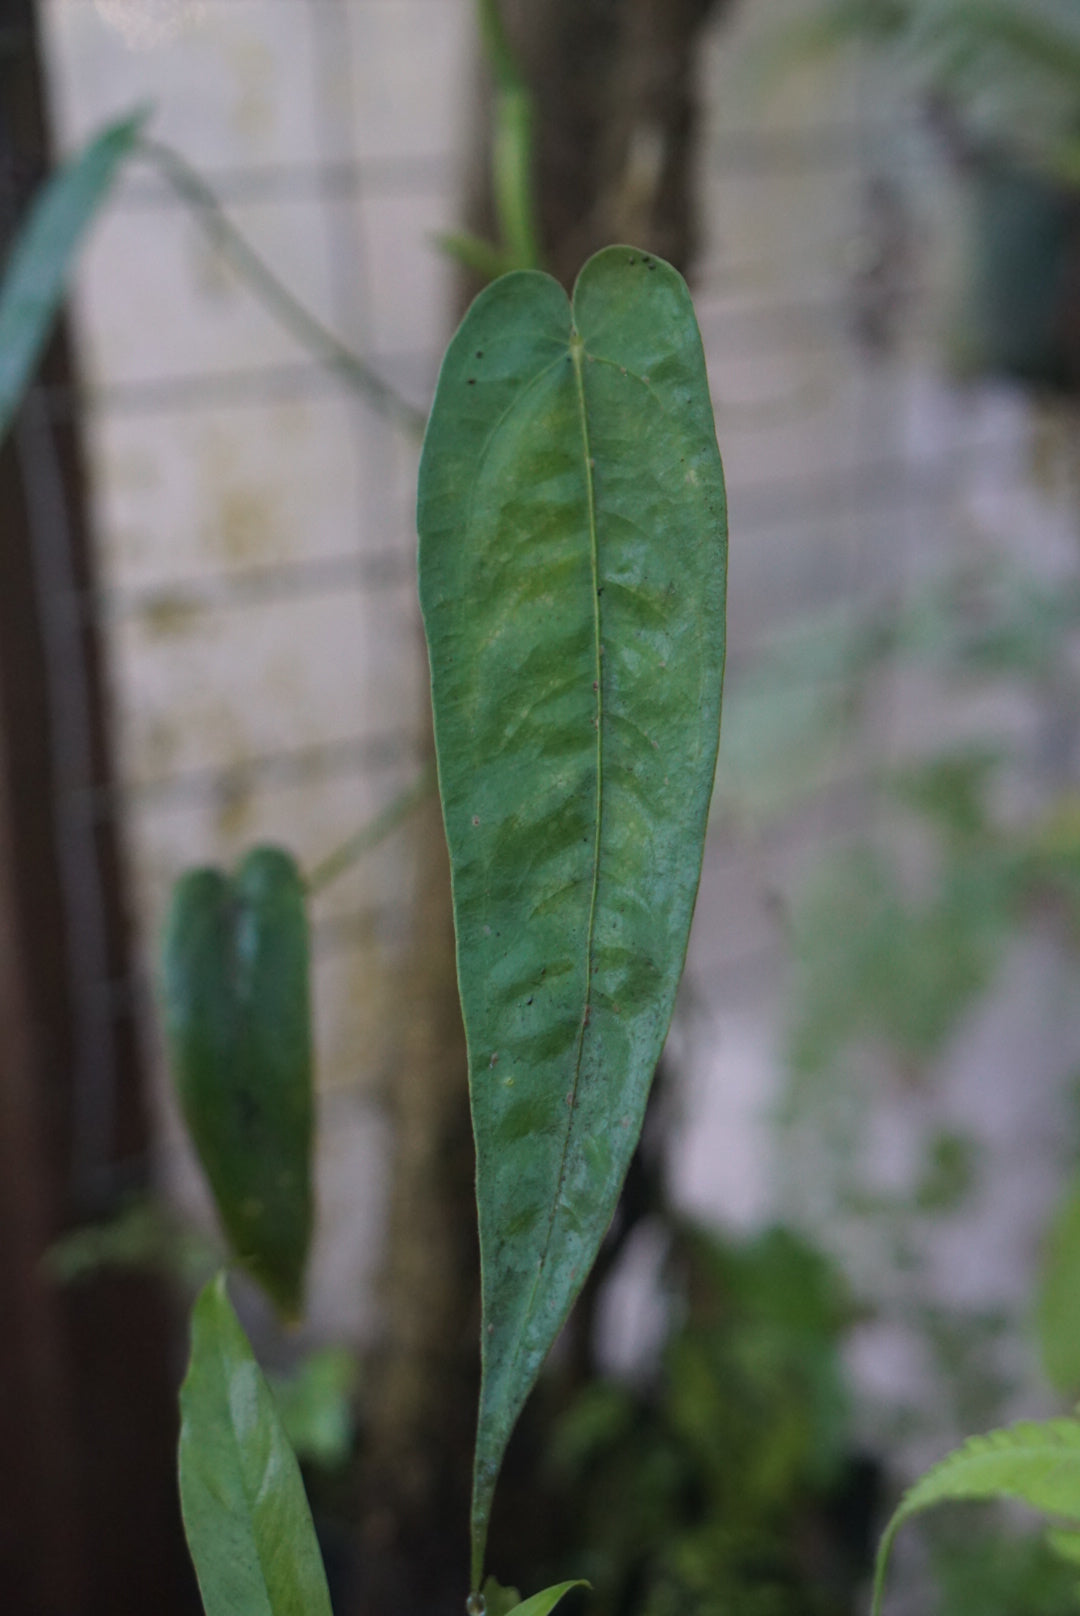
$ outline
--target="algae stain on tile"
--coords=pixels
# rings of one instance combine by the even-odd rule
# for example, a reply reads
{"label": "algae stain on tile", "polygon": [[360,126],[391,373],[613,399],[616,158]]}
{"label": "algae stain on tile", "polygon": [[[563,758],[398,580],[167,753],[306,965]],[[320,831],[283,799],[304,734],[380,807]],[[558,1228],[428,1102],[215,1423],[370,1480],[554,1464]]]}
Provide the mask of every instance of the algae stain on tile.
{"label": "algae stain on tile", "polygon": [[236,565],[256,565],[280,554],[284,548],[277,512],[279,504],[268,478],[260,478],[242,464],[238,445],[225,434],[214,432],[205,437],[199,450],[200,508],[204,513],[197,542],[202,553],[215,562]]}
{"label": "algae stain on tile", "polygon": [[268,136],[273,130],[275,97],[274,67],[272,54],[262,41],[252,36],[233,41],[224,56],[233,78],[234,96],[230,119],[233,130],[247,140],[257,141]]}
{"label": "algae stain on tile", "polygon": [[200,631],[205,613],[202,603],[180,590],[161,590],[150,597],[141,607],[139,614],[142,633],[151,641],[180,638]]}
{"label": "algae stain on tile", "polygon": [[318,1064],[320,1091],[324,1094],[346,1091],[378,1094],[384,1090],[393,1071],[397,1050],[394,998],[395,975],[387,952],[370,937],[360,938],[346,956],[335,963],[333,973],[316,973],[316,1021],[320,1058]]}
{"label": "algae stain on tile", "polygon": [[215,835],[225,842],[235,844],[250,834],[255,812],[254,794],[250,778],[239,775],[222,780],[215,793],[213,819]]}
{"label": "algae stain on tile", "polygon": [[262,559],[279,548],[275,526],[273,501],[268,490],[261,487],[237,485],[220,490],[217,529],[219,547],[224,558],[232,562],[252,562]]}

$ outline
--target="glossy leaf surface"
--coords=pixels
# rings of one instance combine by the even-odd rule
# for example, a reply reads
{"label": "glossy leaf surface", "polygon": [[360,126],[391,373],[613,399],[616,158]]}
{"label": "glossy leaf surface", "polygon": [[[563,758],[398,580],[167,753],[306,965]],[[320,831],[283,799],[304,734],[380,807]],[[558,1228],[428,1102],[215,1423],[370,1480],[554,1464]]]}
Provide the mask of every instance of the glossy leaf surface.
{"label": "glossy leaf surface", "polygon": [[640,1130],[647,1093],[670,1019],[696,893],[718,740],[724,645],[726,504],[700,338],[685,283],[666,263],[628,248],[610,248],[584,266],[571,305],[556,281],[535,272],[512,273],[480,295],[446,353],[419,474],[420,588],[429,648],[440,786],[452,866],[459,980],[469,1050],[483,1281],[483,1377],[474,1486],[474,1586],[478,1586],[491,1498],[506,1439],[595,1256]]}
{"label": "glossy leaf surface", "polygon": [[72,264],[86,232],[103,203],[124,159],[131,153],[145,117],[142,113],[109,126],[47,180],[31,207],[0,275],[0,442],[4,437],[47,341],[61,303]]}
{"label": "glossy leaf surface", "polygon": [[179,1472],[182,1515],[206,1616],[330,1616],[331,1609],[324,1571],[301,1475],[269,1389],[228,1299],[224,1274],[220,1274],[201,1291],[193,1312],[191,1360],[181,1392]]}
{"label": "glossy leaf surface", "polygon": [[1024,1422],[972,1438],[941,1460],[908,1489],[891,1519],[880,1546],[875,1575],[873,1611],[879,1611],[888,1559],[897,1530],[909,1517],[939,1503],[954,1500],[1011,1499],[1074,1521],[1080,1521],[1080,1420],[1062,1418],[1043,1422]]}
{"label": "glossy leaf surface", "polygon": [[311,1169],[313,1117],[308,935],[302,879],[290,855],[272,847],[250,852],[232,880],[213,868],[190,871],[176,885],[166,931],[163,972],[166,1032],[172,1068],[184,1116],[216,1201],[222,1223],[236,1255],[288,1319],[301,1311],[304,1270],[313,1220]]}

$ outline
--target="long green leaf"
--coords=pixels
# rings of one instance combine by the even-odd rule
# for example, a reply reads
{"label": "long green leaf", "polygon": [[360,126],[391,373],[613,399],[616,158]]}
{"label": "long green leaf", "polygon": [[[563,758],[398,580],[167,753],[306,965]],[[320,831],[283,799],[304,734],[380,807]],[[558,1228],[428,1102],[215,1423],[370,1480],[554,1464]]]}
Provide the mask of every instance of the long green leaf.
{"label": "long green leaf", "polygon": [[1008,1498],[1071,1520],[1080,1520],[1080,1420],[1062,1418],[1044,1422],[1024,1422],[969,1439],[928,1471],[904,1495],[883,1536],[877,1557],[873,1604],[874,1616],[880,1609],[889,1554],[899,1527],[914,1514],[945,1501]]}
{"label": "long green leaf", "polygon": [[229,1301],[222,1273],[201,1291],[193,1312],[191,1361],[181,1392],[179,1475],[183,1522],[207,1616],[332,1616],[326,1580],[300,1472],[269,1389]]}
{"label": "long green leaf", "polygon": [[469,1051],[483,1282],[483,1377],[474,1480],[473,1577],[478,1588],[493,1489],[509,1433],[596,1254],[640,1130],[649,1084],[669,1024],[696,893],[718,738],[724,648],[725,498],[701,344],[688,292],[677,272],[651,256],[622,246],[601,252],[582,269],[571,306],[557,282],[534,271],[510,274],[480,295],[446,353],[419,474],[420,588],[429,646],[440,788],[452,865],[459,979]]}
{"label": "long green leaf", "polygon": [[232,880],[213,868],[190,871],[177,882],[166,928],[163,968],[165,1022],[170,1058],[182,1109],[234,1252],[288,1319],[301,1310],[304,1270],[313,1221],[311,1170],[313,1116],[308,937],[303,881],[290,855],[276,848],[257,848],[246,857]]}
{"label": "long green leaf", "polygon": [[103,204],[123,160],[131,153],[146,116],[144,111],[107,127],[76,157],[59,169],[42,187],[13,246],[0,279],[0,442],[4,439],[46,343],[62,299],[71,267],[86,231]]}

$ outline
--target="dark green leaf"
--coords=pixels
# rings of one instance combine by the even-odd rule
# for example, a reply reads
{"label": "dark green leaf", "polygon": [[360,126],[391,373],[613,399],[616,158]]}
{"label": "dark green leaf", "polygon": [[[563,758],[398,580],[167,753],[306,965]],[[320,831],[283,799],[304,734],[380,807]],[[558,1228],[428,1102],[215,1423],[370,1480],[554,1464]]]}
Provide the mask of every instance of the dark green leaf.
{"label": "dark green leaf", "polygon": [[199,1294],[193,1314],[191,1362],[181,1392],[179,1470],[182,1517],[207,1616],[330,1616],[331,1609],[325,1576],[301,1476],[269,1389],[229,1301],[222,1273]]}
{"label": "dark green leaf", "polygon": [[519,1590],[514,1587],[501,1585],[493,1576],[487,1576],[480,1593],[484,1604],[484,1616],[509,1616],[522,1602]]}
{"label": "dark green leaf", "polygon": [[212,868],[188,872],[176,885],[166,932],[163,970],[166,1030],[172,1067],[184,1115],[217,1203],[220,1217],[237,1256],[288,1318],[301,1310],[304,1268],[312,1227],[311,1161],[313,1116],[307,925],[302,880],[291,857],[280,849],[260,848],[247,855],[232,881]]}
{"label": "dark green leaf", "polygon": [[459,978],[469,1048],[483,1278],[483,1375],[474,1496],[474,1585],[478,1585],[491,1497],[506,1441],[545,1356],[586,1276],[614,1209],[673,1007],[697,887],[718,737],[724,647],[725,497],[699,333],[686,285],[673,269],[649,255],[622,247],[602,251],[582,269],[571,306],[557,282],[533,271],[509,275],[480,295],[451,345],[442,369],[421,465],[419,504],[421,595],[429,644],[440,785],[452,864]]}
{"label": "dark green leaf", "polygon": [[121,163],[132,151],[146,115],[142,112],[106,128],[77,156],[57,171],[42,187],[13,246],[0,281],[0,438],[2,442],[46,343],[65,290],[68,274],[86,231],[105,200]]}

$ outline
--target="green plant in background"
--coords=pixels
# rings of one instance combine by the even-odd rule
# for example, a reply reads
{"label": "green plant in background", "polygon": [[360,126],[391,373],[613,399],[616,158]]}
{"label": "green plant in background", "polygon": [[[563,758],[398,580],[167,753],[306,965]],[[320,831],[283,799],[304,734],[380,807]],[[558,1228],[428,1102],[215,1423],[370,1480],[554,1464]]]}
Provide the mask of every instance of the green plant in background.
{"label": "green plant in background", "polygon": [[1077,342],[1075,265],[1080,248],[1080,18],[1073,0],[820,0],[787,29],[779,54],[783,60],[855,40],[869,44],[919,99],[966,185],[964,270],[947,334],[953,367],[964,375],[1000,375],[1043,389],[1075,393],[1080,387],[1080,347]]}
{"label": "green plant in background", "polygon": [[[785,915],[793,962],[788,1034],[790,1074],[780,1133],[803,1213],[818,1230],[838,1213],[848,1242],[864,1278],[855,1282],[860,1307],[875,1307],[865,1276],[884,1267],[899,1276],[883,1312],[909,1326],[926,1348],[953,1426],[966,1431],[999,1419],[1011,1386],[998,1348],[1017,1324],[1005,1313],[920,1302],[928,1225],[969,1209],[987,1188],[978,1139],[963,1120],[944,1128],[932,1105],[939,1062],[968,1017],[993,993],[1010,950],[1036,927],[1053,936],[1064,963],[1074,969],[1080,907],[1080,818],[1069,763],[1076,690],[1074,652],[1080,597],[1069,579],[1052,586],[1002,561],[935,580],[901,609],[885,608],[855,624],[806,623],[730,693],[728,718],[736,732],[772,734],[769,713],[792,680],[798,689],[807,764],[783,781],[782,759],[743,757],[742,796],[751,813],[786,811],[843,765],[848,741],[895,670],[914,667],[946,697],[974,691],[1019,696],[1035,716],[1036,759],[1029,728],[1020,734],[1004,715],[1000,728],[887,771],[876,779],[874,829],[818,868]],[[1075,1580],[1060,1557],[1076,1540],[1052,1533],[1045,1542],[980,1518],[960,1528],[928,1522],[929,1564],[944,1610],[1063,1611],[1075,1608]],[[1007,1496],[1077,1519],[1076,1422],[1068,1419],[977,1440],[911,1490],[885,1542],[879,1576],[898,1525],[939,1501]],[[1034,1321],[1048,1380],[1070,1402],[1080,1394],[1080,1220],[1074,1179],[1050,1230]],[[883,1087],[906,1097],[909,1116],[922,1116],[921,1157],[903,1185],[884,1189],[868,1172],[866,1149],[871,1110]],[[722,770],[719,811],[741,811]],[[983,1574],[996,1565],[991,1599]]]}
{"label": "green plant in background", "polygon": [[965,137],[983,148],[1003,148],[1060,180],[1080,179],[1080,19],[1072,0],[819,0],[788,28],[782,48],[788,58],[858,40],[889,52],[897,69],[915,90],[947,103],[960,121]]}
{"label": "green plant in background", "polygon": [[275,849],[257,849],[246,857],[232,882],[215,870],[196,870],[183,877],[174,891],[165,941],[163,969],[166,1031],[176,1085],[187,1125],[213,1192],[230,1245],[288,1321],[301,1315],[303,1279],[313,1223],[312,1163],[313,1123],[311,1027],[307,922],[303,881],[291,857]]}
{"label": "green plant in background", "polygon": [[57,172],[42,189],[8,256],[0,283],[0,442],[6,435],[55,323],[73,264],[86,233],[105,202],[120,169],[134,149],[146,115],[136,114],[109,126],[87,145],[80,155]]}
{"label": "green plant in background", "polygon": [[840,1346],[853,1314],[836,1269],[797,1235],[778,1226],[739,1244],[675,1220],[664,1265],[664,1294],[673,1323],[656,1366],[635,1379],[604,1377],[586,1385],[557,1416],[541,1466],[548,1507],[561,1521],[576,1561],[594,1589],[589,1608],[604,1616],[632,1610],[659,1616],[677,1612],[777,1611],[789,1616],[834,1616],[851,1611],[867,1569],[876,1499],[875,1468],[854,1452]]}

